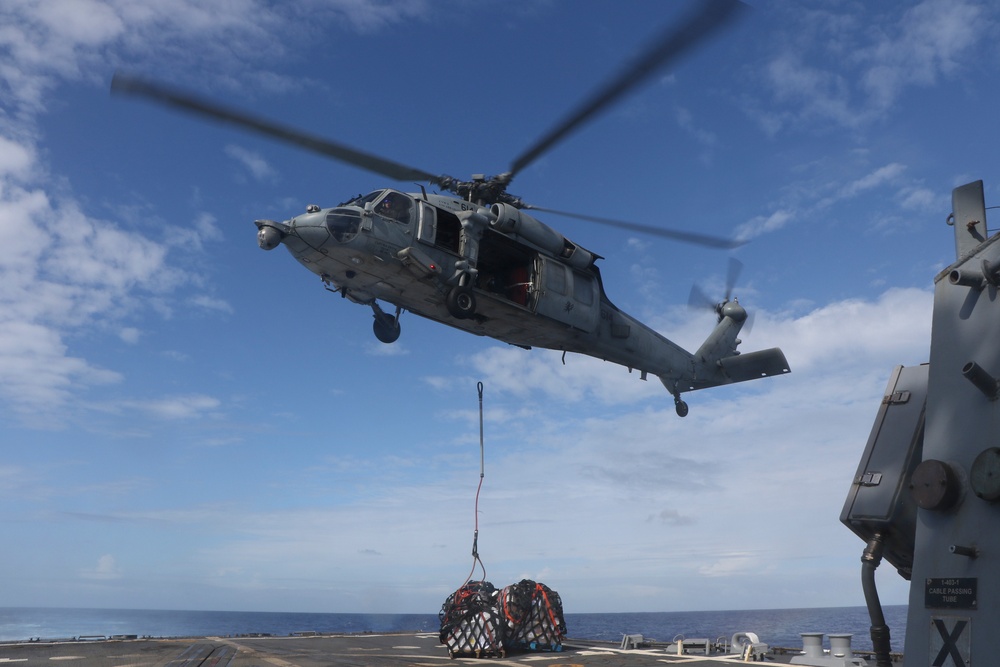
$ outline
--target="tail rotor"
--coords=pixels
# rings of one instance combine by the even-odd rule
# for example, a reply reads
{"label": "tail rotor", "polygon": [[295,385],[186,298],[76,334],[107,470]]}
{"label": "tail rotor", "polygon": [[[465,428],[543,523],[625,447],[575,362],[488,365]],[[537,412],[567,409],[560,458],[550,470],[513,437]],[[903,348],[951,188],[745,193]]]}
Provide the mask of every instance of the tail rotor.
{"label": "tail rotor", "polygon": [[724,317],[729,316],[738,321],[744,321],[748,318],[746,312],[739,304],[737,299],[732,296],[734,288],[743,269],[743,263],[736,259],[731,257],[728,262],[724,301],[717,302],[710,298],[700,286],[696,284],[692,286],[688,302],[690,307],[698,309],[711,309],[716,313],[719,323]]}

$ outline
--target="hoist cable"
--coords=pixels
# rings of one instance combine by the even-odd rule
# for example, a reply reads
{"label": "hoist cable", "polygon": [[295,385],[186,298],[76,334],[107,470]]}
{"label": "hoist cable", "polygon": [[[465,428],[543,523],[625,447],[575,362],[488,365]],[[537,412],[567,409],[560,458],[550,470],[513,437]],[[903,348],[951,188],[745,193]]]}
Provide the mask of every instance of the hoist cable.
{"label": "hoist cable", "polygon": [[479,523],[478,525],[479,512],[478,508],[480,493],[482,488],[484,477],[484,437],[483,414],[483,382],[477,382],[477,388],[479,403],[480,458],[480,477],[475,497],[474,510],[474,534],[472,550],[473,563],[472,568],[463,586],[471,580],[476,568],[477,563],[481,568],[483,575],[481,580],[486,580],[486,569],[479,556],[478,547]]}

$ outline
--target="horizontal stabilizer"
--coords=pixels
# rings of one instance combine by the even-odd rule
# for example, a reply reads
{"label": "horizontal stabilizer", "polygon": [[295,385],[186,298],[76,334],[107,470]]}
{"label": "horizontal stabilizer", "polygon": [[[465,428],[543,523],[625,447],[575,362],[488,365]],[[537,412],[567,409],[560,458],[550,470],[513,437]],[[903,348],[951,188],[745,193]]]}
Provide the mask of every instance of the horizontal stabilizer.
{"label": "horizontal stabilizer", "polygon": [[777,347],[763,350],[726,357],[719,362],[725,374],[730,382],[739,382],[789,373],[790,369],[787,361],[782,351]]}

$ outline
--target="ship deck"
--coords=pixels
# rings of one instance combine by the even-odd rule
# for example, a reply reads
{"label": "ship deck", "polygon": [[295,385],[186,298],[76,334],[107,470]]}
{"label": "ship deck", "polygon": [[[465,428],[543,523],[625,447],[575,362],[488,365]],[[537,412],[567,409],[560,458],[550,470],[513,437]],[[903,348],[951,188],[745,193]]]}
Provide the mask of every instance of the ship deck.
{"label": "ship deck", "polygon": [[[677,655],[675,644],[659,643],[625,650],[608,642],[566,640],[559,652],[523,652],[494,657],[452,656],[434,633],[316,635],[305,636],[254,636],[187,638],[77,638],[73,640],[0,643],[0,665],[15,667],[167,667],[328,667],[335,664],[349,667],[402,666],[423,667],[453,663],[542,667],[609,667],[621,665],[636,667],[669,664],[693,664],[699,667],[745,664],[740,656],[723,654],[705,655]],[[769,662],[786,663],[799,651],[779,651],[767,657]]]}

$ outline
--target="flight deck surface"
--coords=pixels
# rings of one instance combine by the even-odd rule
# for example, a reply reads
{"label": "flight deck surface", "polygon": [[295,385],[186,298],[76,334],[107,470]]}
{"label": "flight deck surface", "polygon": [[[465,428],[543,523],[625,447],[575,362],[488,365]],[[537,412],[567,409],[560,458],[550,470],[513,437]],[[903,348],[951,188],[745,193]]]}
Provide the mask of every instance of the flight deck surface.
{"label": "flight deck surface", "polygon": [[[274,637],[227,637],[39,642],[0,643],[0,665],[18,667],[323,667],[338,665],[350,667],[395,666],[419,666],[478,663],[484,665],[518,665],[537,667],[598,667],[691,664],[706,667],[745,663],[737,655],[670,655],[669,650],[676,650],[671,643],[624,651],[611,643],[567,640],[560,652],[517,653],[503,657],[479,658],[460,656],[452,659],[436,633],[405,633],[401,634],[368,634]],[[788,662],[788,657],[778,655],[775,662]]]}

